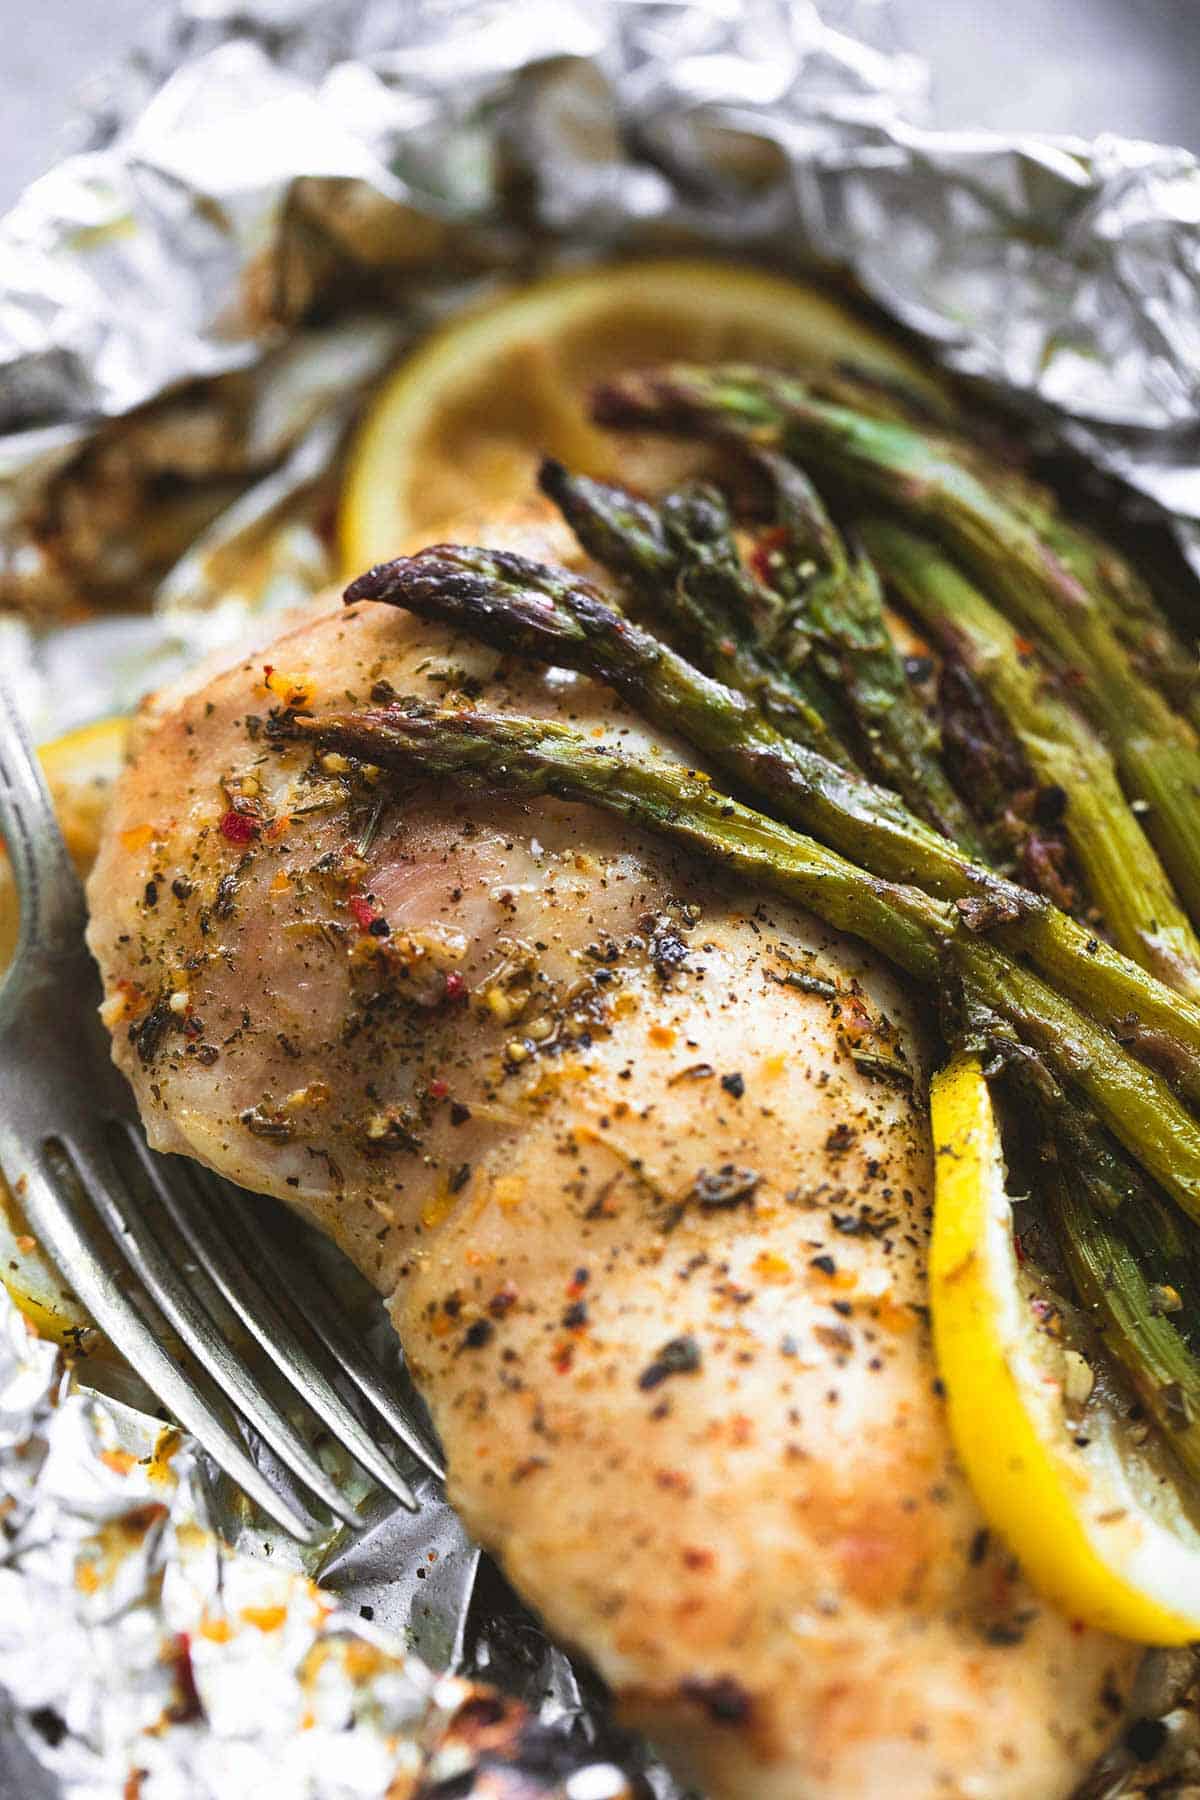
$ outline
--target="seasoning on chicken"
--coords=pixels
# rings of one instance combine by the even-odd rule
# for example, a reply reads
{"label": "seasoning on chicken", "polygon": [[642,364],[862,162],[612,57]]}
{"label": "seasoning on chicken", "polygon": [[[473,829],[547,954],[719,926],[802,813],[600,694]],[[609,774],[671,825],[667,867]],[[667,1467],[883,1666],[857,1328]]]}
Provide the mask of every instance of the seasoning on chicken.
{"label": "seasoning on chicken", "polygon": [[120,789],[90,887],[91,941],[105,976],[105,1016],[157,1147],[196,1156],[249,1188],[280,1195],[325,1226],[385,1296],[448,1453],[451,1498],[554,1632],[585,1649],[613,1687],[623,1717],[644,1727],[715,1800],[853,1800],[881,1794],[1039,1800],[1067,1794],[1114,1732],[1140,1651],[1071,1623],[1036,1598],[987,1531],[951,1449],[924,1313],[930,1179],[922,1025],[876,957],[781,903],[722,884],[674,850],[590,809],[416,785],[404,792],[336,753],[270,741],[271,712],[466,695],[496,709],[565,719],[600,741],[678,756],[598,686],[564,671],[537,673],[385,606],[331,607],[153,714]]}

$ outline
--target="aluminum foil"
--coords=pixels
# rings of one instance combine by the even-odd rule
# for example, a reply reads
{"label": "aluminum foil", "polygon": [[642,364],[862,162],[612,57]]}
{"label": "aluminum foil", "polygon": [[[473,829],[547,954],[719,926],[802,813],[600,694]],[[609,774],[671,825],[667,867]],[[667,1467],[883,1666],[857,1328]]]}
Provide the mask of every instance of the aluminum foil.
{"label": "aluminum foil", "polygon": [[[508,1598],[482,1595],[487,1618],[473,1616],[480,1560],[432,1483],[423,1483],[418,1516],[367,1502],[365,1531],[320,1553],[320,1586],[300,1565],[299,1553],[239,1515],[186,1434],[68,1374],[56,1347],[36,1337],[0,1288],[0,1715],[31,1772],[14,1793],[78,1796],[80,1800],[230,1800],[240,1795],[300,1800],[433,1800],[441,1794],[503,1800],[647,1800],[672,1792],[664,1777],[640,1778],[641,1757],[622,1744],[622,1767],[596,1744],[586,1698],[570,1666]],[[455,1672],[470,1666],[501,1678],[505,1693]]]}
{"label": "aluminum foil", "polygon": [[[707,248],[847,277],[945,364],[1167,517],[1200,569],[1200,167],[1187,152],[1143,143],[939,133],[924,126],[924,66],[891,40],[887,0],[327,0],[188,0],[159,13],[150,39],[93,100],[74,154],[32,187],[0,226],[0,653],[43,735],[127,703],[266,607],[292,604],[332,575],[326,525],[339,451],[357,406],[389,360],[430,323],[500,278],[615,251]],[[366,1529],[305,1568],[287,1546],[240,1515],[194,1448],[85,1364],[68,1377],[55,1350],[31,1337],[0,1291],[0,1686],[31,1798],[42,1778],[72,1800],[190,1796],[559,1795],[575,1800],[678,1791],[630,1745],[601,1746],[602,1697],[502,1590],[432,1486],[415,1521],[369,1500]],[[1151,1778],[1194,1783],[1200,1759],[1189,1656],[1148,1664],[1143,1710],[1166,1719],[1162,1760],[1144,1772],[1128,1747],[1107,1759],[1089,1793],[1131,1794]],[[487,1750],[471,1735],[480,1676],[526,1703]],[[134,592],[154,604],[117,620],[105,606]],[[533,1774],[519,1762],[527,1732],[542,1732]]]}

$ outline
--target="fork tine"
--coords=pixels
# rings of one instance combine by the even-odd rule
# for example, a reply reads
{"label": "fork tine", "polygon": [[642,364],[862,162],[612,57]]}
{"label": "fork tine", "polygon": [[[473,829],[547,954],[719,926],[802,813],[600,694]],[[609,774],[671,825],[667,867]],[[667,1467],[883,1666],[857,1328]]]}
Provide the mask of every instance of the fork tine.
{"label": "fork tine", "polygon": [[[253,1462],[241,1440],[204,1393],[200,1384],[165,1348],[159,1335],[127,1292],[106,1272],[48,1160],[11,1174],[26,1177],[20,1187],[22,1202],[31,1225],[65,1271],[69,1271],[73,1288],[94,1321],[145,1380],[156,1395],[263,1512],[299,1541],[316,1545],[326,1533],[278,1493]],[[75,1185],[83,1185],[69,1152],[64,1154]]]}
{"label": "fork tine", "polygon": [[412,1489],[377,1446],[285,1316],[228,1238],[229,1208],[218,1230],[197,1182],[189,1185],[202,1196],[200,1205],[186,1205],[176,1184],[167,1180],[155,1166],[155,1156],[135,1132],[130,1136],[163,1204],[206,1273],[259,1344],[347,1450],[377,1482],[411,1511],[419,1508]]}
{"label": "fork tine", "polygon": [[[150,1296],[224,1394],[260,1434],[290,1470],[344,1523],[357,1525],[357,1515],[288,1418],[263,1391],[260,1384],[189,1287],[184,1273],[177,1267],[157,1237],[140,1196],[122,1176],[107,1146],[73,1135],[70,1148],[88,1183],[89,1194],[120,1248],[135,1269]],[[156,1196],[161,1198],[162,1180],[151,1175]],[[127,1126],[124,1134],[132,1141],[138,1137],[137,1127]]]}
{"label": "fork tine", "polygon": [[[397,1401],[378,1362],[365,1351],[300,1259],[293,1255],[289,1257],[289,1283],[304,1316],[340,1366],[396,1434],[435,1477],[443,1481],[446,1474],[438,1453],[421,1430],[406,1414]],[[250,1216],[249,1208],[239,1202],[242,1225],[261,1245],[265,1234],[278,1242],[281,1235],[276,1228]]]}
{"label": "fork tine", "polygon": [[60,830],[43,772],[29,741],[14,694],[0,672],[0,824],[14,868],[21,897],[20,940],[23,945],[39,937],[59,943],[81,941],[85,922],[84,896]]}

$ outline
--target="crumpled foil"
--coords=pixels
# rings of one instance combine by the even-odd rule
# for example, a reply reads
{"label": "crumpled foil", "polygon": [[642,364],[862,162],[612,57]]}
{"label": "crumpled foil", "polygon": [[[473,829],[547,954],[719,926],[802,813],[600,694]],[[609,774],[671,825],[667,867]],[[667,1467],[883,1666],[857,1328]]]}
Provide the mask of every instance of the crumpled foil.
{"label": "crumpled foil", "polygon": [[[674,1793],[664,1775],[645,1782],[633,1770],[642,1758],[624,1745],[623,1768],[596,1746],[583,1693],[568,1662],[512,1603],[492,1595],[482,1631],[471,1617],[481,1562],[432,1482],[422,1483],[419,1515],[367,1502],[364,1531],[321,1555],[319,1586],[293,1547],[246,1521],[236,1533],[216,1476],[185,1433],[68,1375],[56,1346],[37,1338],[0,1288],[0,1708],[12,1753],[29,1762],[20,1797],[68,1795],[84,1800],[268,1800],[423,1800],[474,1795],[486,1800],[649,1800]],[[450,1667],[499,1675],[510,1698]]]}
{"label": "crumpled foil", "polygon": [[[1186,151],[1130,141],[934,132],[924,126],[925,69],[890,38],[887,0],[266,0],[187,0],[159,13],[148,41],[93,100],[74,154],[32,186],[0,227],[0,654],[42,736],[124,705],[242,627],[250,610],[292,604],[332,578],[327,526],[337,455],[358,406],[388,362],[432,322],[503,278],[615,251],[717,249],[799,271],[836,270],[981,392],[1123,485],[1136,503],[1165,517],[1200,570],[1200,166]],[[289,1546],[240,1517],[193,1445],[32,1338],[0,1290],[0,1718],[21,1761],[20,1791],[94,1800],[187,1796],[552,1795],[581,1800],[679,1791],[631,1746],[601,1750],[599,1693],[519,1609],[428,1482],[417,1519],[368,1500],[366,1528],[305,1569]],[[1149,1662],[1142,1710],[1165,1720],[1159,1763],[1120,1746],[1097,1772],[1088,1794],[1114,1797],[1200,1773],[1193,1662],[1186,1653]],[[531,1775],[471,1738],[472,1675],[525,1699],[522,1729],[542,1732]],[[112,618],[103,603],[135,593],[155,602],[144,614]]]}

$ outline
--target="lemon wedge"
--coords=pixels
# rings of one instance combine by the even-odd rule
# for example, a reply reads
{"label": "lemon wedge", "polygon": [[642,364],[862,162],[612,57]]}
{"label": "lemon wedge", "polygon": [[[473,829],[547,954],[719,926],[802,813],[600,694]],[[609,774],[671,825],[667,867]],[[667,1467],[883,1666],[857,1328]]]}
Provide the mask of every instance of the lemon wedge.
{"label": "lemon wedge", "polygon": [[439,524],[476,512],[500,509],[531,494],[538,459],[551,453],[585,474],[620,475],[633,486],[652,487],[670,454],[660,440],[618,439],[591,426],[586,409],[591,384],[624,369],[666,360],[743,360],[794,368],[850,362],[913,388],[931,399],[945,398],[939,383],[903,350],[814,288],[761,272],[709,261],[680,259],[609,265],[541,280],[453,320],[406,359],[377,396],[351,448],[338,525],[342,560],[347,574],[437,538]]}
{"label": "lemon wedge", "polygon": [[[131,721],[113,717],[72,732],[40,748],[38,753],[71,854],[81,874],[86,874],[94,860],[113,785],[126,757]],[[37,1244],[12,1193],[0,1177],[0,1278],[40,1335],[62,1341],[88,1321]],[[7,966],[17,939],[18,909],[10,868],[0,847],[0,973]]]}
{"label": "lemon wedge", "polygon": [[1093,1380],[1095,1348],[1072,1329],[1071,1313],[1018,1255],[999,1128],[978,1059],[955,1058],[932,1082],[931,1109],[936,1165],[930,1288],[934,1341],[956,1447],[988,1523],[1005,1539],[1034,1585],[1072,1619],[1138,1642],[1177,1646],[1200,1638],[1200,1535],[1165,1452],[1132,1441],[1118,1394],[1105,1378]]}

